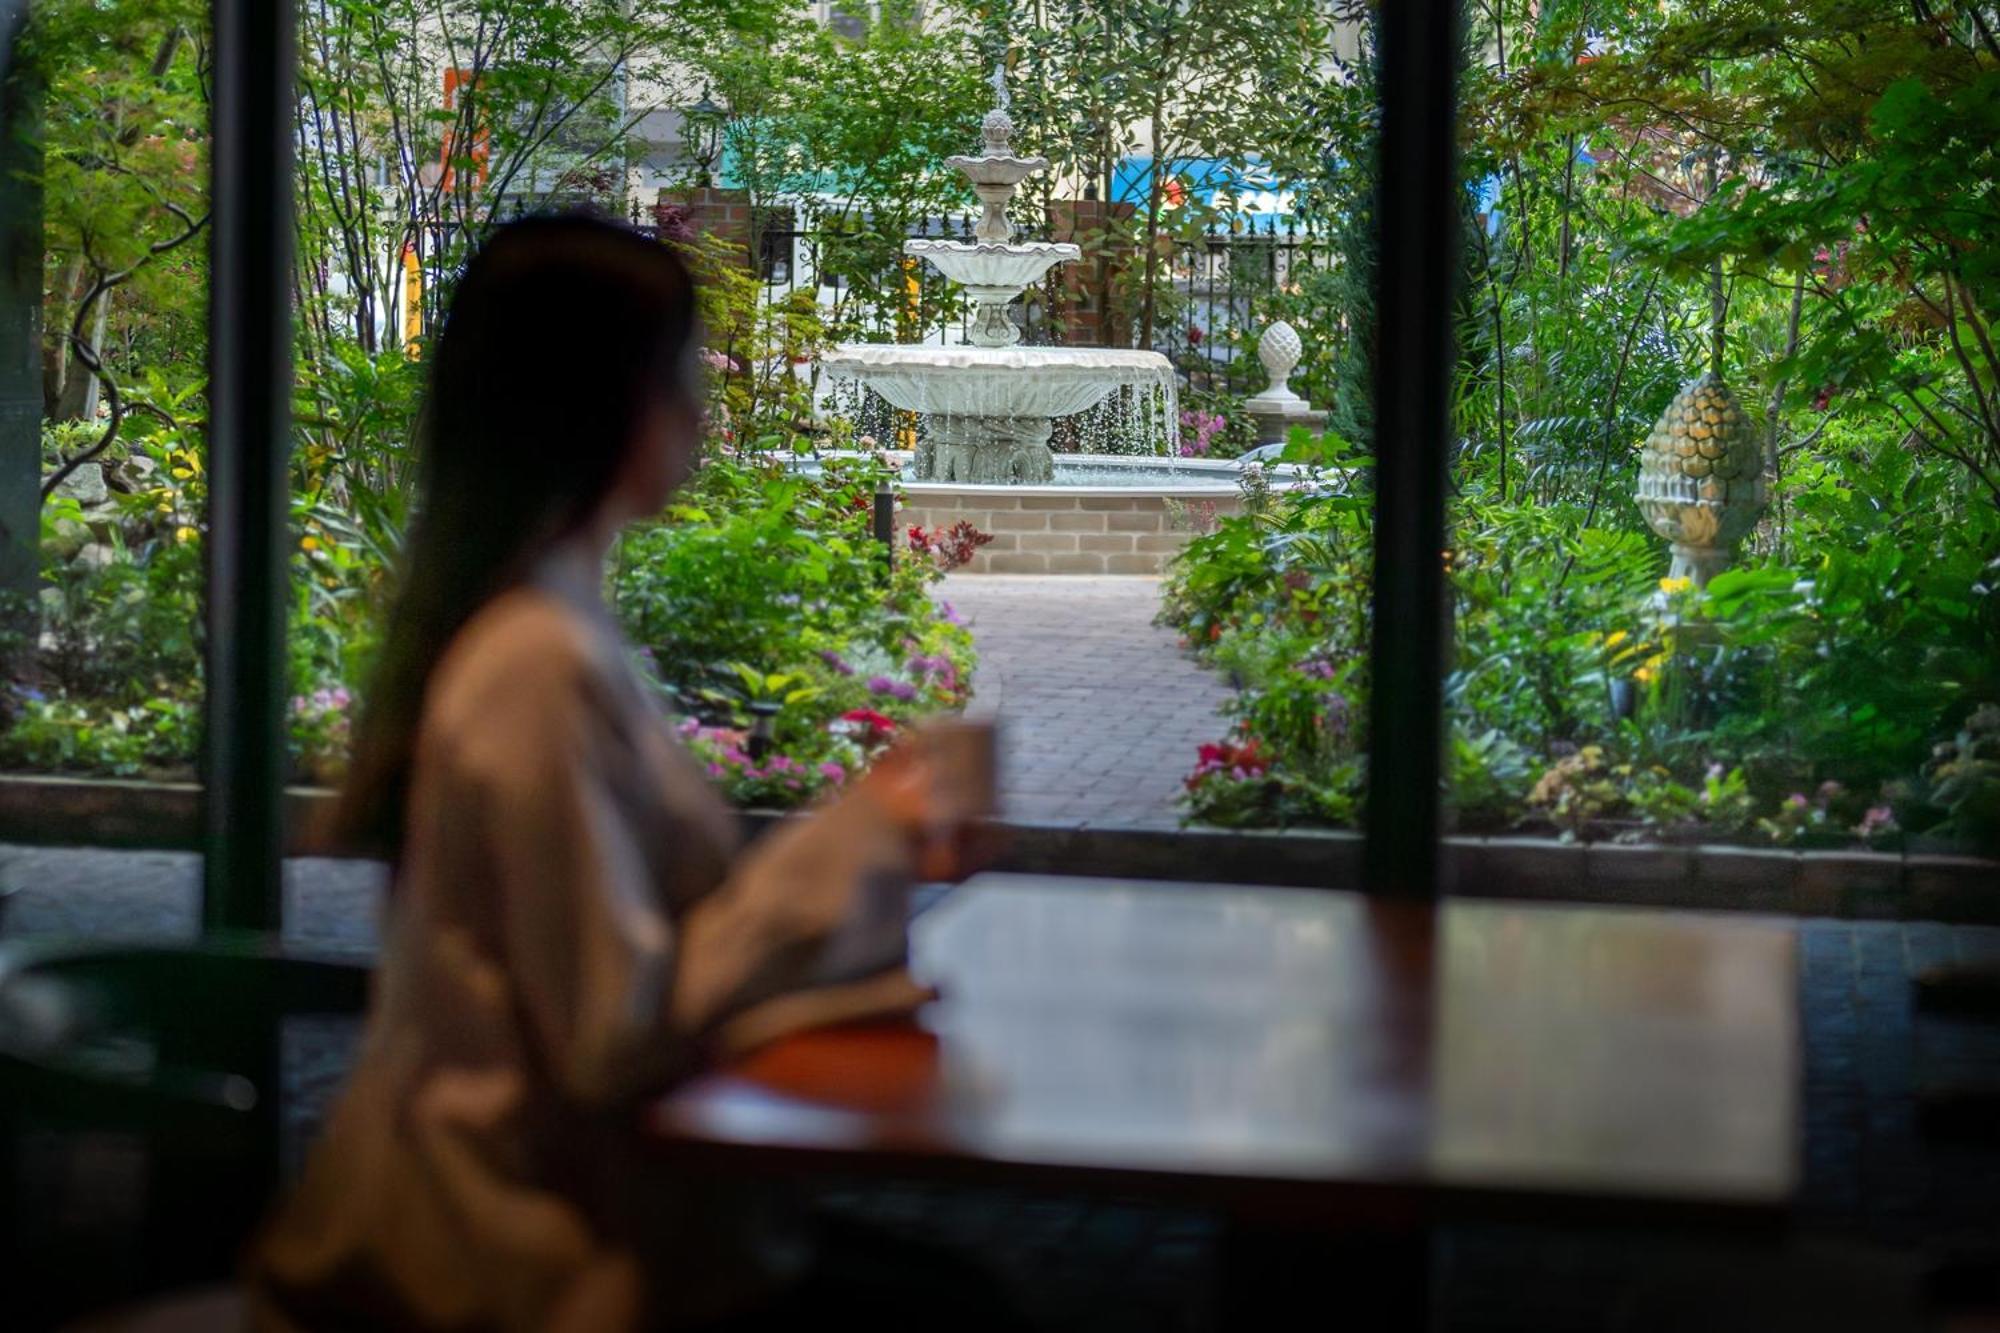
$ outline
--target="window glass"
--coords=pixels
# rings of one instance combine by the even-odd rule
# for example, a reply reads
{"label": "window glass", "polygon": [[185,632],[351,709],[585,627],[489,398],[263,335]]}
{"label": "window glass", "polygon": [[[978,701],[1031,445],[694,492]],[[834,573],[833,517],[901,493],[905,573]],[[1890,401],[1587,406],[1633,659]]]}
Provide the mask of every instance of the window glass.
{"label": "window glass", "polygon": [[1466,101],[1468,235],[1460,310],[1453,553],[1456,643],[1449,694],[1451,791],[1461,832],[1805,848],[1994,850],[1990,774],[1980,767],[2000,728],[2000,633],[1991,560],[2000,543],[1992,323],[2000,304],[1990,267],[1992,170],[1990,43],[1968,19],[1891,6],[1869,8],[1858,31],[1814,25],[1795,4],[1750,30],[1685,6],[1479,6]]}
{"label": "window glass", "polygon": [[37,4],[9,44],[0,184],[0,325],[8,342],[0,369],[0,583],[4,583],[4,694],[0,694],[0,771],[123,777],[191,777],[200,726],[202,530],[205,501],[208,92],[205,80],[206,6],[199,3],[71,3]]}

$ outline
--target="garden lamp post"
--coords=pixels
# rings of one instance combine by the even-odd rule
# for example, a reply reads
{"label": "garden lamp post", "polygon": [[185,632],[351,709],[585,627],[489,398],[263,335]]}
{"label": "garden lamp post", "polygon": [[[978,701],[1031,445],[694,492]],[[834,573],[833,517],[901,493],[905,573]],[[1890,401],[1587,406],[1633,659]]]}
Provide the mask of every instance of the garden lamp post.
{"label": "garden lamp post", "polygon": [[713,169],[721,156],[724,127],[727,113],[711,99],[709,90],[705,85],[700,100],[684,111],[684,133],[688,149],[698,168],[697,184],[699,188],[709,189],[714,187]]}

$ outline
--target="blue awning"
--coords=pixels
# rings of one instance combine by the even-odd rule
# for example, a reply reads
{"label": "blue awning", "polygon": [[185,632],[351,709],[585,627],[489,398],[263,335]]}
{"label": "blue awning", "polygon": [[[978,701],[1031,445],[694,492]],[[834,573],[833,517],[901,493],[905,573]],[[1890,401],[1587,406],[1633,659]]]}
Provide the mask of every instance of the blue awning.
{"label": "blue awning", "polygon": [[[1299,190],[1292,182],[1282,181],[1264,167],[1254,164],[1239,169],[1235,164],[1220,159],[1178,159],[1168,163],[1168,177],[1187,193],[1187,197],[1225,216],[1288,218],[1294,211]],[[1152,158],[1129,157],[1120,162],[1113,173],[1112,200],[1140,204],[1153,180],[1154,163]]]}

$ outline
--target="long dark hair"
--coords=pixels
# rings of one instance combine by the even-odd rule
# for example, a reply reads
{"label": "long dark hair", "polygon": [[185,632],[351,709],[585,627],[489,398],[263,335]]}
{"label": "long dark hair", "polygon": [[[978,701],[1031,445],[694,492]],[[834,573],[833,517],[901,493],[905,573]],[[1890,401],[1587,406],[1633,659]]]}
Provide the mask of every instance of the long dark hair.
{"label": "long dark hair", "polygon": [[403,558],[402,581],[356,742],[351,774],[335,817],[334,838],[345,847],[394,856],[400,851],[409,773],[426,691],[433,671],[454,636],[485,603],[522,580],[546,551],[590,522],[618,476],[645,412],[687,391],[686,361],[696,325],[693,285],[686,267],[670,249],[614,224],[586,216],[523,219],[498,231],[471,261],[458,283],[438,338],[418,434],[422,457],[417,515]]}

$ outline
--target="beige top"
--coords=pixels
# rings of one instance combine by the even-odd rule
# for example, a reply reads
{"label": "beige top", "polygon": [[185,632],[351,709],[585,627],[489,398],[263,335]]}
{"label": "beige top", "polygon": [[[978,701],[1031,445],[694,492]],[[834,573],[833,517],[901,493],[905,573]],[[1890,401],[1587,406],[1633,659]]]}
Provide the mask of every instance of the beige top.
{"label": "beige top", "polygon": [[799,989],[817,986],[832,1010],[883,985],[826,986],[829,952],[842,953],[849,977],[896,964],[900,930],[864,948],[831,937],[861,891],[893,895],[907,885],[909,850],[897,830],[866,800],[849,800],[773,835],[733,863],[734,821],[651,702],[587,576],[552,574],[496,599],[461,631],[432,678],[415,753],[406,834],[369,1024],[357,1064],[299,1188],[252,1257],[255,1326],[262,1328],[616,1329],[725,1311],[784,1262],[740,1194],[720,1206],[694,1182],[667,1180],[645,1158],[635,1132],[639,1104],[731,1039],[730,1022],[758,1032],[796,1020]]}

